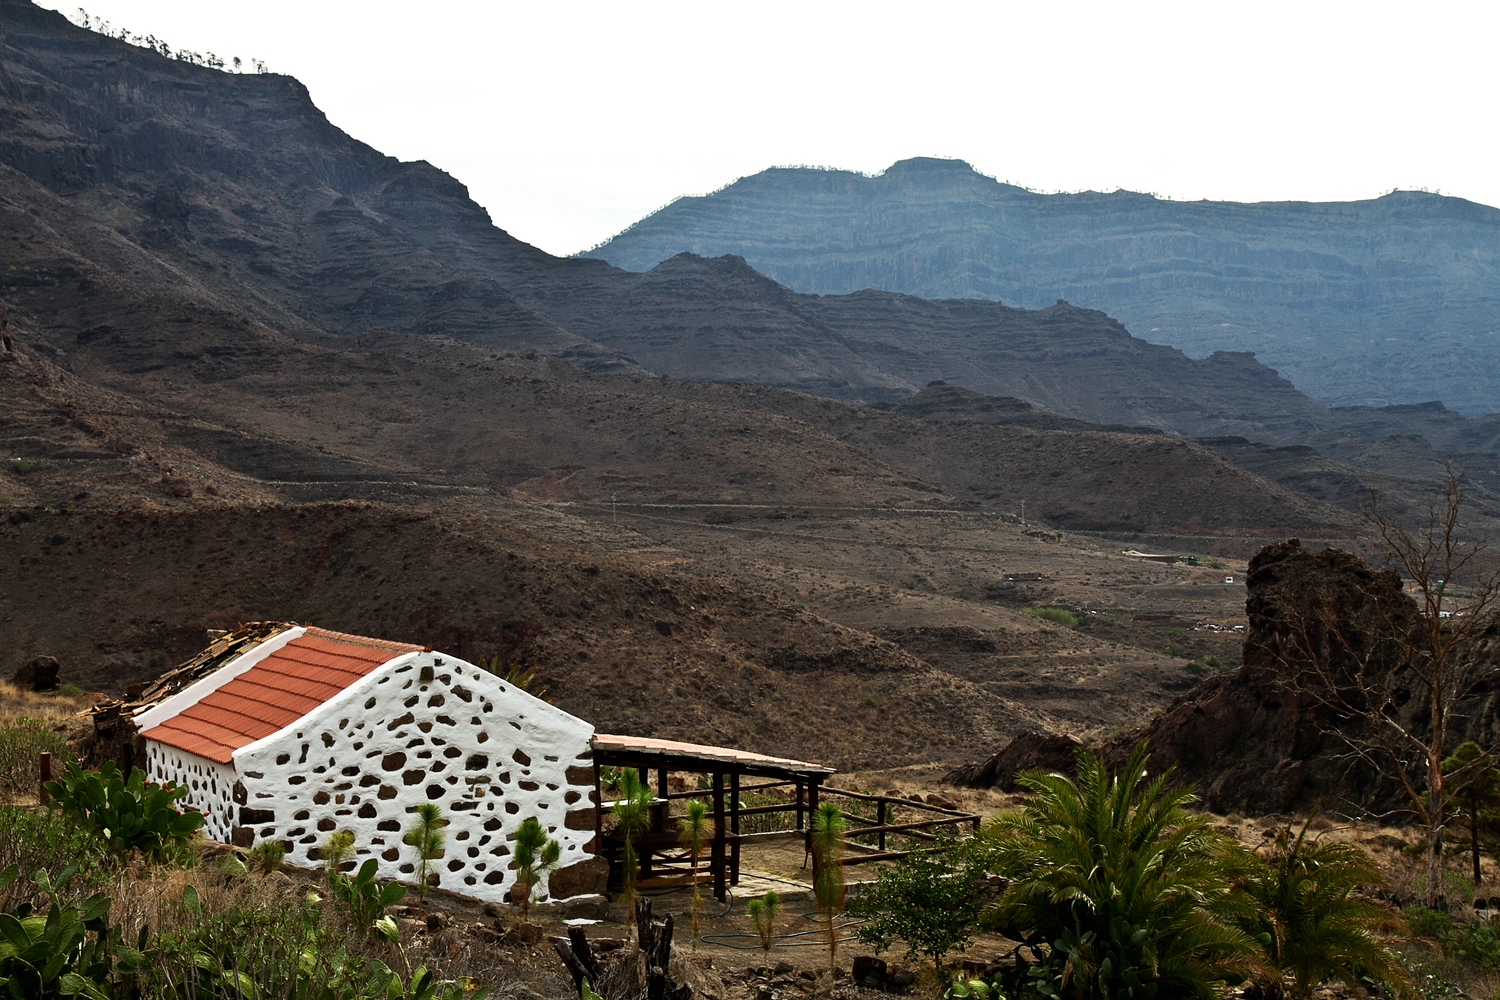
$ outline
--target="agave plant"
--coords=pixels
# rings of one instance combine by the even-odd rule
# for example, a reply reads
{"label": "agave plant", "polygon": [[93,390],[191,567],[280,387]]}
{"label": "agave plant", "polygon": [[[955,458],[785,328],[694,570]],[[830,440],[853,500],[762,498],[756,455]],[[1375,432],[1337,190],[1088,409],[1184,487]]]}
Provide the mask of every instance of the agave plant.
{"label": "agave plant", "polygon": [[517,870],[514,897],[519,897],[523,920],[529,920],[529,909],[535,889],[544,875],[556,868],[560,859],[560,846],[557,840],[549,838],[545,829],[534,816],[523,821],[517,829],[514,842],[512,866]]}
{"label": "agave plant", "polygon": [[1260,941],[1265,954],[1264,970],[1256,977],[1269,1000],[1285,997],[1308,998],[1321,983],[1334,978],[1360,993],[1364,976],[1375,976],[1403,990],[1408,982],[1399,964],[1380,942],[1379,933],[1401,929],[1402,921],[1391,908],[1357,894],[1362,890],[1380,887],[1386,883],[1378,866],[1366,852],[1354,844],[1334,842],[1307,842],[1308,820],[1294,838],[1289,826],[1279,831],[1272,846],[1249,868],[1242,884],[1249,903],[1240,924]]}
{"label": "agave plant", "polygon": [[997,818],[984,831],[990,866],[1010,882],[984,922],[1014,938],[1051,945],[1047,968],[1032,970],[1039,986],[1101,997],[1216,997],[1227,980],[1239,980],[1254,967],[1255,942],[1233,922],[1234,888],[1229,868],[1238,848],[1212,832],[1207,818],[1189,813],[1185,807],[1196,799],[1190,791],[1170,787],[1170,773],[1147,780],[1145,745],[1138,746],[1119,775],[1111,775],[1102,759],[1079,751],[1076,781],[1057,773],[1026,772],[1017,781],[1031,794],[1022,811]]}
{"label": "agave plant", "polygon": [[845,905],[845,887],[843,867],[845,820],[840,809],[831,802],[821,802],[812,819],[810,845],[815,861],[814,895],[823,925],[831,972],[835,967],[838,940],[835,919]]}
{"label": "agave plant", "polygon": [[709,817],[707,804],[700,800],[694,799],[687,802],[684,815],[679,821],[680,843],[689,850],[693,893],[690,907],[692,939],[695,948],[701,936],[701,924],[704,905],[697,878],[699,860],[705,844],[715,833],[714,821]]}
{"label": "agave plant", "polygon": [[616,800],[611,809],[617,821],[617,827],[624,841],[623,862],[624,887],[622,897],[627,914],[633,914],[633,903],[636,897],[636,884],[638,863],[635,847],[636,839],[650,829],[653,795],[634,769],[628,768],[621,771]]}

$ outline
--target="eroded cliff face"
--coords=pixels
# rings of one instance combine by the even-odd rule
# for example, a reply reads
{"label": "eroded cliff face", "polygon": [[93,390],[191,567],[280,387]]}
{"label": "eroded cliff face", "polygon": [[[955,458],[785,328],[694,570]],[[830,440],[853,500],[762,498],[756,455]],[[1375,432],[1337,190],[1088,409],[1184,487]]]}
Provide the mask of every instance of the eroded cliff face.
{"label": "eroded cliff face", "polygon": [[[1395,573],[1372,569],[1355,555],[1336,549],[1309,552],[1295,538],[1263,549],[1251,560],[1247,582],[1249,624],[1241,670],[1209,679],[1183,696],[1150,725],[1113,739],[1100,749],[1117,766],[1142,739],[1149,743],[1153,772],[1173,768],[1178,779],[1195,786],[1209,809],[1265,815],[1320,807],[1335,812],[1377,813],[1403,807],[1404,795],[1395,781],[1352,753],[1351,741],[1369,733],[1362,720],[1332,711],[1314,692],[1309,642],[1336,682],[1352,683],[1359,664],[1385,659],[1408,698],[1401,701],[1396,719],[1412,733],[1430,732],[1418,683],[1403,664],[1399,644],[1378,638],[1404,632],[1419,644],[1426,625]],[[1061,744],[1056,736],[1027,733],[988,761],[952,772],[951,780],[1012,788],[1014,770],[1041,761],[1057,767]],[[1492,746],[1500,735],[1500,706],[1495,693],[1482,684],[1458,705],[1448,746],[1455,747],[1466,739]],[[1466,654],[1492,661],[1497,651],[1493,634]]]}
{"label": "eroded cliff face", "polygon": [[1042,195],[980,175],[962,161],[921,158],[899,162],[873,178],[852,172],[778,168],[744,178],[709,196],[680,199],[589,253],[631,270],[645,270],[678,252],[743,255],[754,268],[799,291],[840,295],[872,287],[934,299],[978,297],[1039,309],[1060,298],[1110,313],[1137,335],[1202,357],[1216,351],[1251,351],[1313,396],[1335,404],[1408,403],[1439,399],[1469,414],[1494,412],[1500,363],[1492,303],[1500,288],[1500,210],[1454,198],[1409,191],[1353,203],[1281,203],[1175,202],[1131,192]]}

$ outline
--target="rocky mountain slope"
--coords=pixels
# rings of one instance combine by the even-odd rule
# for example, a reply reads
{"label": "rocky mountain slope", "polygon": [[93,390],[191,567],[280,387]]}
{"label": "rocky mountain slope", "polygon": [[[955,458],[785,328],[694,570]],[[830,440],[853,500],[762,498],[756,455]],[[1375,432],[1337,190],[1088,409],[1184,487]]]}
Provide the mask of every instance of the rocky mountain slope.
{"label": "rocky mountain slope", "polygon": [[1135,335],[1203,357],[1217,351],[1250,351],[1307,393],[1335,405],[1442,402],[1471,416],[1500,410],[1500,210],[1454,198],[1408,191],[1353,203],[1279,203],[1173,202],[1130,192],[1041,195],[985,177],[958,160],[913,159],[899,162],[875,177],[844,171],[778,168],[744,178],[708,196],[681,198],[587,254],[641,272],[679,253],[742,255],[753,268],[800,292],[838,295],[874,288],[932,298],[986,298],[1038,309],[1060,298],[1115,316]]}
{"label": "rocky mountain slope", "polygon": [[24,315],[33,284],[56,279],[27,257],[33,241],[45,241],[54,260],[87,259],[141,290],[244,316],[299,339],[330,342],[373,329],[457,338],[505,350],[533,350],[603,370],[647,370],[679,378],[760,382],[868,402],[898,400],[936,378],[956,379],[983,392],[1016,395],[1079,418],[1208,434],[1280,435],[1286,424],[1313,421],[1322,408],[1247,357],[1224,355],[1203,362],[1132,337],[1104,314],[1059,305],[1037,313],[984,302],[932,302],[882,292],[826,298],[794,293],[732,258],[680,257],[639,275],[592,260],[557,259],[519,242],[492,224],[459,182],[425,163],[400,163],[348,137],[328,122],[296,80],[274,75],[234,75],[186,64],[82,30],[24,0],[0,0],[0,195],[14,226],[1,292]]}

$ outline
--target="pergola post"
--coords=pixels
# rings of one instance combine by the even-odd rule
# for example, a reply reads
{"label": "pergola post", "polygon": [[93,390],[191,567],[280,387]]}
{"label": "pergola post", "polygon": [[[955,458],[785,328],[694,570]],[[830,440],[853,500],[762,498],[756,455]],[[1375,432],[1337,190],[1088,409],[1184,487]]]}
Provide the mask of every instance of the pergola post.
{"label": "pergola post", "polygon": [[795,830],[801,832],[804,828],[804,782],[799,778],[795,783],[796,805],[796,817]]}
{"label": "pergola post", "polygon": [[711,862],[715,898],[722,902],[727,901],[727,889],[725,877],[726,860],[725,856],[726,836],[725,824],[724,777],[723,772],[715,771],[713,775],[713,802],[715,826]]}
{"label": "pergola post", "polygon": [[740,868],[740,844],[739,840],[740,826],[740,776],[738,772],[730,774],[730,831],[734,838],[730,844],[730,884],[738,887]]}

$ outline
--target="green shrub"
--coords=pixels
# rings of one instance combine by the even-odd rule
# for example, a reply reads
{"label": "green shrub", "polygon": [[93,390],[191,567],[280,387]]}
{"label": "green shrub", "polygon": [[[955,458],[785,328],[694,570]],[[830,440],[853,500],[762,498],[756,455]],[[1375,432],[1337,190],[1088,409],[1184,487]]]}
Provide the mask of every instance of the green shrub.
{"label": "green shrub", "polygon": [[1172,642],[1165,649],[1165,653],[1170,656],[1179,657],[1183,655],[1185,651],[1184,647],[1180,643]]}
{"label": "green shrub", "polygon": [[263,840],[253,846],[247,853],[247,866],[252,870],[262,874],[268,874],[279,870],[283,863],[286,851],[284,846],[279,841],[271,840]]}
{"label": "green shrub", "polygon": [[12,799],[35,796],[40,786],[39,754],[45,752],[51,754],[55,763],[62,766],[73,759],[73,754],[63,737],[49,729],[42,720],[22,717],[8,725],[0,726],[0,799]]}
{"label": "green shrub", "polygon": [[[120,944],[120,930],[108,924],[109,897],[101,894],[90,897],[80,908],[64,902],[56,891],[69,879],[65,873],[55,886],[44,872],[38,872],[35,886],[47,900],[46,912],[34,912],[29,900],[0,915],[0,991],[16,1000],[59,1000],[63,997],[83,996],[91,1000],[109,1000],[118,975],[135,973],[144,966],[143,955]],[[14,864],[0,873],[0,891],[19,879],[19,870]]]}
{"label": "green shrub", "polygon": [[85,896],[94,891],[117,870],[117,860],[94,833],[55,810],[4,806],[0,810],[0,870],[15,868],[20,876],[6,889],[0,889],[0,910],[8,909],[21,900],[33,896],[40,873],[71,871],[73,876],[59,890],[68,898]]}
{"label": "green shrub", "polygon": [[351,923],[360,930],[370,933],[387,908],[394,905],[404,898],[407,889],[399,883],[391,880],[381,885],[374,877],[379,863],[371,857],[351,876],[335,870],[330,872],[330,885],[332,893],[346,908]]}
{"label": "green shrub", "polygon": [[56,692],[57,696],[69,699],[81,698],[85,693],[83,689],[76,684],[66,683],[59,686]]}
{"label": "green shrub", "polygon": [[188,793],[186,788],[147,782],[141,768],[133,768],[128,778],[111,762],[106,762],[97,773],[84,770],[71,761],[62,777],[46,784],[52,805],[94,832],[119,856],[138,850],[152,861],[165,861],[180,857],[194,833],[203,825],[204,815],[195,811],[181,812],[174,806],[175,801]]}
{"label": "green shrub", "polygon": [[1047,607],[1023,609],[1024,614],[1051,622],[1069,628],[1076,628],[1080,622],[1073,612],[1061,608]]}
{"label": "green shrub", "polygon": [[1196,676],[1200,676],[1205,673],[1205,667],[1201,664],[1197,662],[1190,662],[1184,667],[1188,672]]}
{"label": "green shrub", "polygon": [[1487,922],[1454,922],[1448,913],[1414,906],[1403,913],[1413,936],[1437,942],[1446,958],[1465,964],[1479,972],[1500,972],[1500,934]]}
{"label": "green shrub", "polygon": [[906,943],[908,960],[922,954],[939,967],[949,953],[969,946],[980,909],[974,891],[976,868],[968,851],[958,844],[948,844],[937,850],[906,855],[898,864],[881,870],[873,884],[865,887],[854,900],[852,911],[868,918],[856,930],[857,938],[882,953],[898,939]]}
{"label": "green shrub", "polygon": [[1218,669],[1221,665],[1221,659],[1215,655],[1205,655],[1202,659],[1203,664],[1209,667]]}

